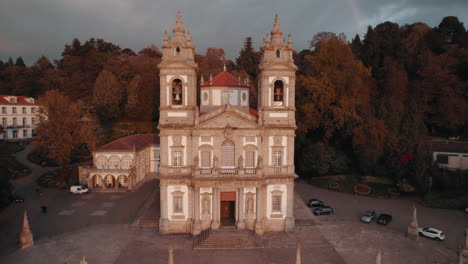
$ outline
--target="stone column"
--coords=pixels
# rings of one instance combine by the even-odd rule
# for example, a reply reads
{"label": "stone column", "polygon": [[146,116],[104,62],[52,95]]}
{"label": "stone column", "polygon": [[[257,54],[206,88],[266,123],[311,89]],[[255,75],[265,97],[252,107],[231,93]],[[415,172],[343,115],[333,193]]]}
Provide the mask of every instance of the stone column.
{"label": "stone column", "polygon": [[292,183],[288,183],[290,184],[287,184],[287,209],[285,223],[285,230],[286,232],[290,232],[294,230],[295,223],[293,211],[294,205],[294,184]]}
{"label": "stone column", "polygon": [[212,203],[213,207],[213,219],[211,227],[214,230],[218,230],[220,226],[219,215],[219,202],[220,204],[219,197],[219,192],[218,188],[213,188],[213,199]]}
{"label": "stone column", "polygon": [[114,185],[115,190],[118,190],[119,188],[119,177],[115,177],[117,178],[114,177]]}
{"label": "stone column", "polygon": [[419,229],[417,219],[417,214],[416,207],[413,203],[413,214],[411,222],[409,226],[408,227],[407,237],[414,239],[417,239],[419,235]]}
{"label": "stone column", "polygon": [[242,187],[240,187],[238,193],[239,193],[238,208],[238,215],[237,228],[242,230],[245,229],[245,206],[244,195],[244,188]]}
{"label": "stone column", "polygon": [[169,232],[168,208],[168,206],[167,201],[168,203],[167,194],[167,187],[169,187],[165,184],[160,184],[160,215],[159,229],[160,233],[164,234],[168,234]]}
{"label": "stone column", "polygon": [[264,221],[263,217],[264,213],[263,203],[264,197],[264,186],[259,186],[261,187],[257,187],[256,195],[256,218],[255,229],[255,233],[259,235],[263,235],[264,233]]}
{"label": "stone column", "polygon": [[192,229],[192,235],[197,235],[201,233],[201,229],[200,212],[200,187],[197,186],[193,189],[195,189],[193,196],[194,196],[193,203],[194,201],[193,209],[194,207],[194,219]]}

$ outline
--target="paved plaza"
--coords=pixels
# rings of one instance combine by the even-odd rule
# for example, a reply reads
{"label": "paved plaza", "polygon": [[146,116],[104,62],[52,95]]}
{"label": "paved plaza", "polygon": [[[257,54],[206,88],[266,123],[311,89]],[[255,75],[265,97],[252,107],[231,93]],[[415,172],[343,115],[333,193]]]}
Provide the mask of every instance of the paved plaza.
{"label": "paved plaza", "polygon": [[[148,181],[135,192],[116,192],[92,193],[88,195],[71,195],[65,190],[46,189],[41,196],[34,192],[34,180],[41,172],[51,169],[32,166],[34,175],[15,183],[17,189],[25,198],[25,204],[13,204],[0,213],[0,263],[78,263],[82,256],[86,256],[89,264],[118,263],[168,263],[168,248],[174,248],[174,259],[176,263],[295,263],[296,241],[302,241],[302,263],[374,263],[378,250],[382,251],[382,263],[456,263],[458,251],[463,242],[463,235],[468,226],[468,215],[461,211],[426,208],[411,199],[396,199],[371,198],[329,191],[311,186],[300,180],[296,182],[294,206],[294,215],[297,221],[304,224],[296,226],[295,231],[290,233],[281,232],[267,233],[260,238],[264,248],[244,250],[192,250],[193,238],[189,235],[162,235],[154,228],[143,229],[135,228],[134,222],[156,222],[159,218],[159,191],[157,180]],[[431,225],[443,229],[446,233],[447,238],[443,243],[419,237],[416,242],[405,237],[406,228],[409,222],[413,203],[418,207],[418,218],[420,226]],[[395,218],[388,226],[380,226],[375,223],[365,224],[359,221],[360,212],[371,208],[380,213],[391,213]],[[22,223],[22,214],[27,208],[29,219],[36,246],[26,249],[19,249],[19,235]],[[315,217],[305,203],[312,198],[318,198],[335,209],[335,215]],[[44,214],[40,209],[40,205],[48,205],[48,211]]]}

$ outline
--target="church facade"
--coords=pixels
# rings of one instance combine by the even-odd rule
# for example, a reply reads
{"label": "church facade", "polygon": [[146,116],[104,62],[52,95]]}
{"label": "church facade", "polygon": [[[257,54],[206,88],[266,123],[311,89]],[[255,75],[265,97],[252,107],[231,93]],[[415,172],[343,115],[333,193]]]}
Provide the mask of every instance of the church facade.
{"label": "church facade", "polygon": [[160,168],[159,172],[161,209],[159,229],[161,233],[189,233],[196,235],[207,229],[215,230],[227,226],[253,230],[258,234],[271,231],[291,231],[294,227],[293,203],[294,197],[294,181],[297,177],[294,165],[295,111],[295,72],[297,68],[294,63],[291,37],[285,40],[276,16],[272,32],[266,36],[261,47],[263,54],[260,66],[261,73],[258,87],[258,110],[249,108],[249,85],[225,71],[200,84],[200,105],[197,105],[197,65],[194,59],[195,50],[190,33],[186,34],[179,12],[172,36],[165,32],[162,60],[158,67],[160,71]]}

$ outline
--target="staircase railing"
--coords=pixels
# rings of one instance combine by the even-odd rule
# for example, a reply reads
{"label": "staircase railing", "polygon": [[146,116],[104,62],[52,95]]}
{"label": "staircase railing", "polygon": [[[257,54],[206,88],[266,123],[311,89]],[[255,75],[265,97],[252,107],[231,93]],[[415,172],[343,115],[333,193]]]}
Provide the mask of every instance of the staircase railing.
{"label": "staircase railing", "polygon": [[208,238],[208,237],[210,233],[210,229],[205,229],[207,230],[203,230],[200,234],[195,236],[193,242],[193,248],[197,247],[199,245]]}

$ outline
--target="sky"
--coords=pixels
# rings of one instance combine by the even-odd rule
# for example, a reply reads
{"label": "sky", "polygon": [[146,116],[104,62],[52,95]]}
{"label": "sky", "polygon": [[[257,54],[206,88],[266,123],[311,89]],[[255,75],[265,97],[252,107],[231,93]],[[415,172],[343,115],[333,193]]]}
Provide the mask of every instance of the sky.
{"label": "sky", "polygon": [[228,59],[233,59],[237,57],[246,37],[253,37],[254,47],[258,49],[265,34],[273,28],[275,14],[279,14],[279,21],[284,34],[292,34],[294,48],[298,51],[309,48],[309,42],[317,32],[345,33],[350,41],[357,33],[363,38],[368,25],[375,26],[386,21],[396,22],[400,25],[422,22],[434,27],[438,25],[444,16],[457,16],[468,28],[468,0],[236,0],[55,0],[0,0],[0,60],[5,61],[11,56],[14,60],[21,55],[28,66],[33,64],[42,54],[51,60],[58,59],[66,44],[70,44],[75,37],[83,43],[91,37],[100,38],[124,48],[130,48],[136,52],[151,44],[161,47],[164,30],[171,31],[175,23],[177,11],[181,11],[184,25],[192,34],[197,53],[204,54],[209,47],[224,48]]}

